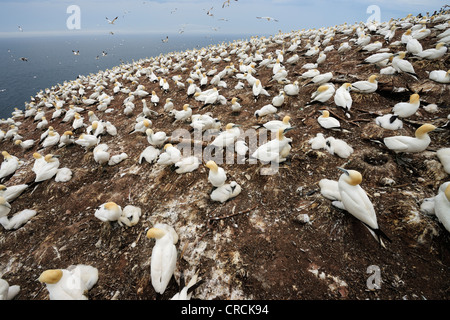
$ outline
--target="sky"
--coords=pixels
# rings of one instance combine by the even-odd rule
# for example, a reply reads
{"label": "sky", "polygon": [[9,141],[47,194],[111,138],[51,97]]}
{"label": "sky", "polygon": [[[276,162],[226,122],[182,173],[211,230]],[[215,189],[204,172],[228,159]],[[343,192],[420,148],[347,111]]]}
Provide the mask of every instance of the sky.
{"label": "sky", "polygon": [[[122,34],[155,33],[163,36],[180,32],[191,33],[211,34],[215,33],[228,34],[274,35],[280,31],[285,32],[296,30],[334,26],[345,23],[365,22],[370,18],[382,22],[394,18],[402,18],[411,13],[415,15],[419,13],[433,12],[439,9],[447,3],[441,0],[336,0],[332,1],[320,0],[231,0],[224,5],[224,0],[173,0],[165,1],[133,0],[129,1],[107,0],[48,0],[44,1],[32,0],[0,0],[0,37],[15,37],[87,34]],[[108,23],[106,17],[111,19],[118,17],[113,25]],[[279,21],[260,19],[256,17],[270,17]],[[19,25],[23,31],[19,30]]]}

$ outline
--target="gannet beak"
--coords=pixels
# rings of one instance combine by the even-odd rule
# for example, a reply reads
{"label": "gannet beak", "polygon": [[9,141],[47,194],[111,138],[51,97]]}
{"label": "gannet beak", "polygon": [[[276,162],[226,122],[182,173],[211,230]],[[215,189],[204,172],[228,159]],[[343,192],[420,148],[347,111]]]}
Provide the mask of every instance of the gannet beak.
{"label": "gannet beak", "polygon": [[338,167],[336,168],[342,171],[348,175],[349,175],[349,172],[345,169]]}
{"label": "gannet beak", "polygon": [[285,133],[296,128],[295,126],[291,126],[293,127],[289,127],[284,129],[284,133]]}

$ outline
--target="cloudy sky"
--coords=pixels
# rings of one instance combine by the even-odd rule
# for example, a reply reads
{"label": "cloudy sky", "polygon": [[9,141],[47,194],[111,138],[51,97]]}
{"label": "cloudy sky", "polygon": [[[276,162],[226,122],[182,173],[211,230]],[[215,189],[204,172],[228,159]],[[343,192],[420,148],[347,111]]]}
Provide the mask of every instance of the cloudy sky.
{"label": "cloudy sky", "polygon": [[[231,0],[223,8],[224,0],[173,0],[165,1],[133,0],[129,1],[107,0],[90,1],[86,0],[24,0],[6,1],[0,0],[0,37],[19,37],[57,34],[61,35],[107,33],[111,31],[118,34],[139,33],[173,34],[183,30],[185,34],[192,33],[253,34],[257,35],[268,34],[276,34],[280,30],[284,32],[295,30],[333,26],[344,23],[364,22],[371,17],[375,17],[381,21],[386,21],[391,18],[401,18],[410,13],[414,14],[432,12],[441,8],[447,2],[439,0],[336,0],[332,1],[320,0]],[[118,17],[114,25],[109,25],[105,18],[111,18]],[[279,21],[267,21],[255,17],[271,17]],[[72,6],[79,8],[79,16],[74,16],[78,12],[69,10]],[[73,29],[68,28],[67,20]],[[17,27],[22,26],[23,32]],[[79,22],[79,29],[75,23]]]}

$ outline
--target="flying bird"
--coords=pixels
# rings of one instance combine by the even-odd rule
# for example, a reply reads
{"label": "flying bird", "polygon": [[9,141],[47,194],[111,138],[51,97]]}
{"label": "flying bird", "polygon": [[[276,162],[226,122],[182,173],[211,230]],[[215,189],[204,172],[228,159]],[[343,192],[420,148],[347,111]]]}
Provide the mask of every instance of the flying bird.
{"label": "flying bird", "polygon": [[73,54],[75,55],[79,55],[80,54],[78,49],[77,51],[73,50],[72,50]]}
{"label": "flying bird", "polygon": [[271,21],[278,22],[278,20],[271,17],[267,17],[268,16],[264,17],[255,17],[258,19],[264,19],[270,22]]}
{"label": "flying bird", "polygon": [[118,18],[118,16],[116,17],[112,20],[111,20],[106,17],[106,21],[107,20],[109,24],[114,24],[115,22]]}
{"label": "flying bird", "polygon": [[23,32],[23,28],[20,26],[18,26],[19,31],[22,32]]}
{"label": "flying bird", "polygon": [[168,37],[167,35],[165,39],[161,39],[161,40],[163,43],[167,43],[168,41]]}

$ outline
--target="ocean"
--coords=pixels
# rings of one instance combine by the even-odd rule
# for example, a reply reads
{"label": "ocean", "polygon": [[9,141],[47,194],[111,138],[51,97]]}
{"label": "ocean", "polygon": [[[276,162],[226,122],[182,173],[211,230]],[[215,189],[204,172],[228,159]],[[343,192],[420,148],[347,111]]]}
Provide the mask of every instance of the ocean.
{"label": "ocean", "polygon": [[[32,37],[6,38],[0,39],[0,118],[9,118],[14,108],[24,109],[27,101],[39,91],[67,81],[74,80],[80,75],[87,75],[111,68],[121,64],[176,51],[181,51],[213,45],[240,39],[249,39],[250,35],[195,35],[183,34],[169,35],[168,42],[163,42],[161,36],[153,35],[109,35],[83,35]],[[74,55],[72,50],[79,51],[80,55]],[[21,61],[21,57],[27,58],[28,61]]]}

